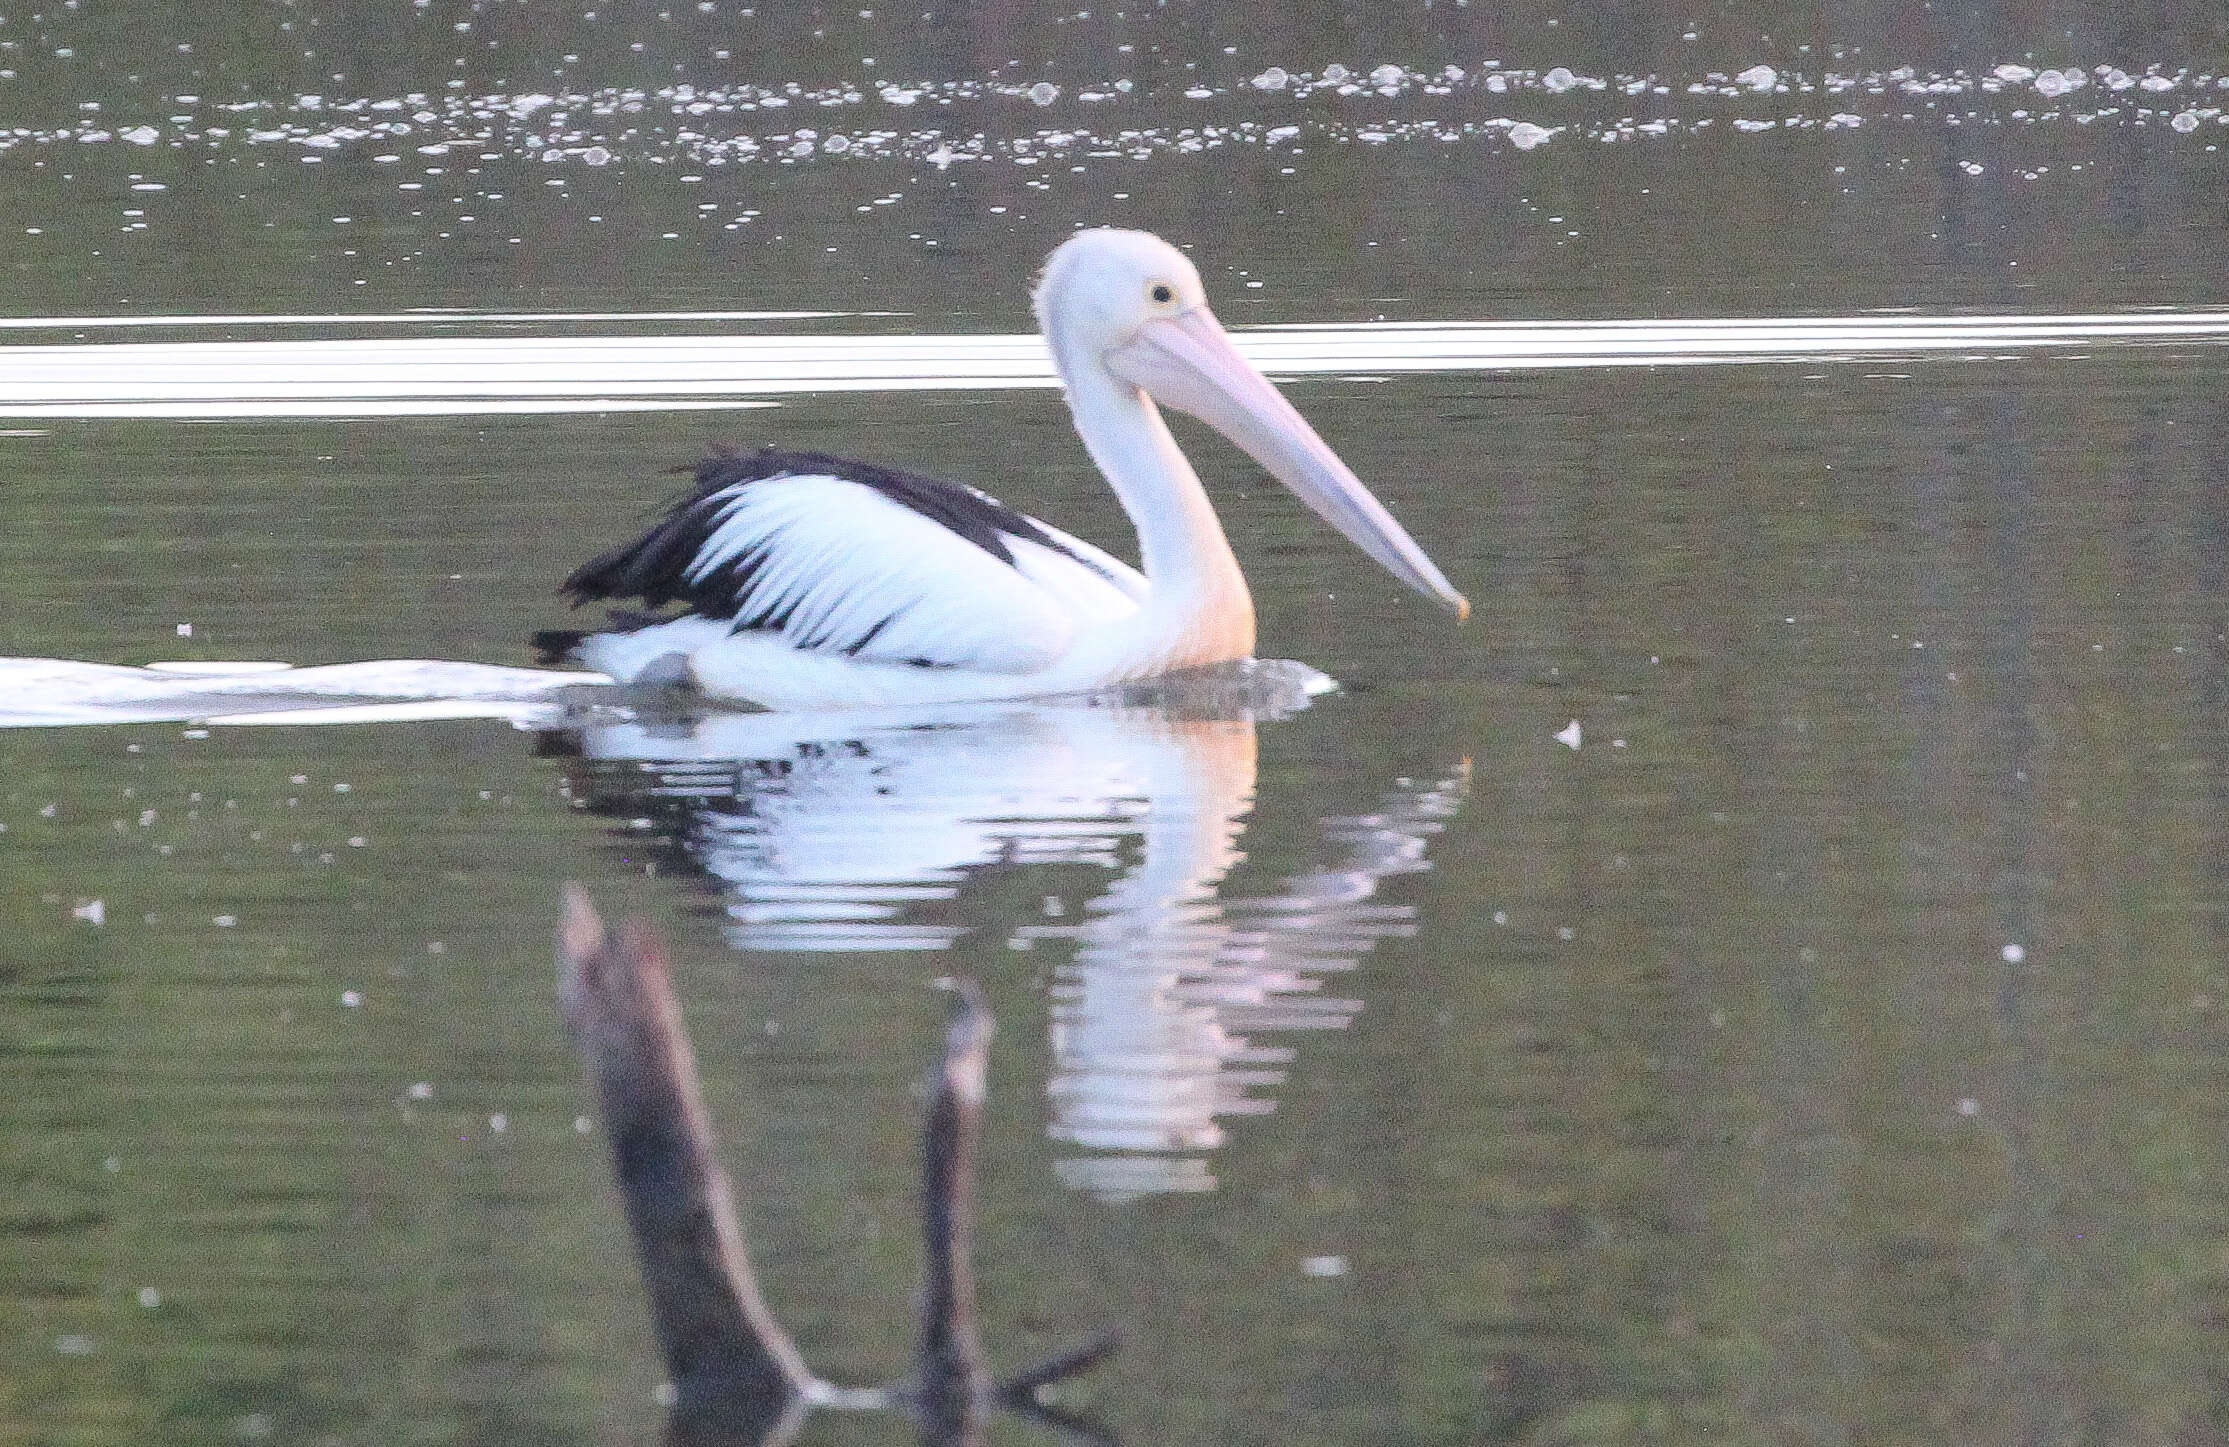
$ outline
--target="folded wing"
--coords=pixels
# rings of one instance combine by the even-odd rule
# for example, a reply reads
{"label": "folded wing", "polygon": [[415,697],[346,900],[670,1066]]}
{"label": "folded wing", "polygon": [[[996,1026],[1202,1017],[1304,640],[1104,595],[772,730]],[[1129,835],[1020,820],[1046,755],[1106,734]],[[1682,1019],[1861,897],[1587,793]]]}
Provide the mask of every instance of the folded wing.
{"label": "folded wing", "polygon": [[582,566],[564,585],[575,600],[634,600],[653,609],[680,602],[690,615],[726,622],[731,631],[774,634],[790,647],[895,664],[1024,673],[1047,667],[1068,651],[1078,628],[1128,615],[1143,594],[1143,577],[1106,554],[962,486],[823,457],[770,451],[746,457],[722,453],[699,467],[697,489],[640,539]]}

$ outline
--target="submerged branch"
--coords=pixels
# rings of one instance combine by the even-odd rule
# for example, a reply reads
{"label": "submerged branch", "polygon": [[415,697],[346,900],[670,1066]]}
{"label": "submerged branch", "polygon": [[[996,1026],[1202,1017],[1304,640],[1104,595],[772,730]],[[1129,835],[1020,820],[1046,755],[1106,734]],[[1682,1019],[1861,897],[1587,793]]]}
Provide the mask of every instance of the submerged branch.
{"label": "submerged branch", "polygon": [[578,885],[567,886],[558,941],[561,996],[612,1144],[614,1164],[651,1302],[651,1316],[676,1390],[676,1424],[742,1415],[772,1424],[809,1396],[815,1383],[798,1349],[767,1308],[752,1272],[728,1179],[717,1164],[692,1048],[683,1029],[663,944],[647,924],[630,920],[614,938]]}
{"label": "submerged branch", "polygon": [[977,1207],[975,1185],[993,1020],[974,981],[947,981],[956,1001],[932,1084],[922,1139],[922,1204],[926,1262],[916,1374],[910,1383],[894,1389],[844,1390],[817,1379],[758,1292],[728,1179],[715,1163],[711,1127],[660,937],[638,920],[612,935],[578,885],[567,885],[558,940],[561,998],[606,1126],[656,1330],[675,1391],[668,1441],[679,1447],[781,1447],[794,1439],[812,1409],[912,1407],[924,1442],[934,1447],[979,1447],[993,1409],[1011,1410],[1087,1443],[1112,1444],[1115,1439],[1093,1422],[1037,1400],[1042,1387],[1097,1365],[1117,1347],[1111,1335],[994,1386],[981,1339],[972,1256]]}
{"label": "submerged branch", "polygon": [[926,1272],[921,1307],[917,1393],[926,1441],[968,1443],[979,1440],[990,1403],[989,1374],[978,1321],[972,1254],[976,1208],[975,1173],[993,1022],[974,980],[956,979],[944,982],[955,996],[943,1053],[932,1076],[922,1142],[922,1204]]}
{"label": "submerged branch", "polygon": [[1066,1378],[1094,1370],[1114,1355],[1122,1345],[1119,1333],[1109,1332],[1080,1347],[1072,1349],[1013,1376],[998,1385],[997,1392],[1002,1400],[1017,1407],[1036,1404],[1036,1394],[1043,1388]]}

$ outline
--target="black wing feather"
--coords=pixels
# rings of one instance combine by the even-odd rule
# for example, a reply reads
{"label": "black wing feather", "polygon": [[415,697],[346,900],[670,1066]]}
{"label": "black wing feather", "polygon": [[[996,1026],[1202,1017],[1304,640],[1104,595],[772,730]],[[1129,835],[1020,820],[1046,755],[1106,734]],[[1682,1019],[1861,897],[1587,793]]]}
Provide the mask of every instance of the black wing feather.
{"label": "black wing feather", "polygon": [[1012,566],[1015,560],[1006,539],[1020,538],[1055,550],[1104,574],[1100,565],[1075,553],[1031,519],[973,487],[829,455],[768,447],[749,454],[719,448],[695,467],[693,488],[672,504],[664,517],[639,539],[598,556],[575,570],[560,587],[576,606],[595,600],[636,599],[652,610],[676,603],[704,617],[734,619],[737,629],[782,629],[788,618],[770,609],[754,612],[749,606],[752,579],[764,562],[764,552],[747,553],[721,568],[692,580],[689,569],[719,525],[736,487],[791,476],[831,476],[869,486]]}

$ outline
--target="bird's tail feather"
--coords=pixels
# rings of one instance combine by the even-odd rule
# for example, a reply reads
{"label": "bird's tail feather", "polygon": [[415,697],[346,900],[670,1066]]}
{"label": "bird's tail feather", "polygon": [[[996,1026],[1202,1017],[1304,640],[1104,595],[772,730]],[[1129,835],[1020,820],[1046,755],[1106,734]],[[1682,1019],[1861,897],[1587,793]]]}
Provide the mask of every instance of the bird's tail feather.
{"label": "bird's tail feather", "polygon": [[589,635],[583,630],[539,630],[530,636],[530,644],[536,651],[536,663],[545,666],[576,660],[579,648]]}

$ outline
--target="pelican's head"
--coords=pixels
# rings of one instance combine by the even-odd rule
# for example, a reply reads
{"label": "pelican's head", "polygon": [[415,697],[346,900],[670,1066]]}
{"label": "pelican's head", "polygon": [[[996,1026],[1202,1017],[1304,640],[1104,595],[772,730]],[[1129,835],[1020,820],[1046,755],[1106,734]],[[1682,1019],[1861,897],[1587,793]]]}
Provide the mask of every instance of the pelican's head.
{"label": "pelican's head", "polygon": [[1163,404],[1200,418],[1237,444],[1354,543],[1406,584],[1466,618],[1470,607],[1405,531],[1262,374],[1238,353],[1210,309],[1196,267],[1174,247],[1144,232],[1100,228],[1077,233],[1049,257],[1033,298],[1037,319],[1066,377],[1092,366]]}
{"label": "pelican's head", "polygon": [[1145,232],[1111,229],[1081,230],[1050,254],[1033,299],[1040,326],[1050,338],[1058,328],[1064,339],[1099,356],[1132,340],[1143,325],[1154,320],[1172,318],[1207,305],[1205,290],[1194,264],[1172,245]]}

